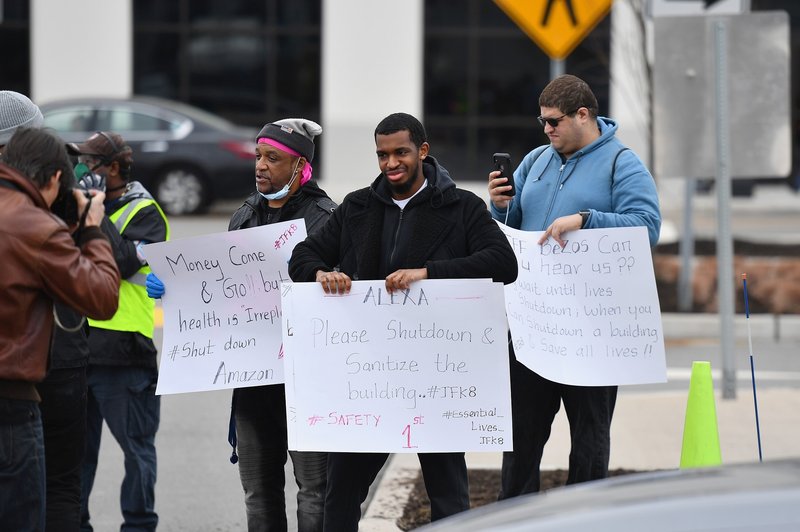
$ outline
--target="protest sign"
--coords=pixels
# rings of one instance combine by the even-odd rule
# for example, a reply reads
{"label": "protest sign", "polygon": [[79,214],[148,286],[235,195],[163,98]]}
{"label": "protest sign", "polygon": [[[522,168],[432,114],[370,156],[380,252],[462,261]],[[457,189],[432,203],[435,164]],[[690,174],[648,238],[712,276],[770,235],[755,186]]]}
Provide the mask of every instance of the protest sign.
{"label": "protest sign", "polygon": [[505,298],[510,330],[517,360],[547,379],[565,384],[589,386],[666,382],[666,365],[660,309],[648,237],[645,227],[612,228],[581,230],[568,233],[564,249],[551,238],[543,245],[537,244],[543,233],[522,231],[499,224],[511,243],[520,265],[516,282],[506,286]]}
{"label": "protest sign", "polygon": [[165,394],[255,386],[283,382],[280,292],[281,283],[289,279],[287,263],[294,245],[306,238],[305,220],[299,219],[254,228],[151,244],[143,247],[143,252],[152,269],[165,285],[166,291],[162,299],[164,317],[163,338],[157,393]]}
{"label": "protest sign", "polygon": [[319,283],[284,284],[282,294],[289,449],[301,450],[364,452],[438,452],[511,450],[512,442],[507,334],[502,284],[485,280],[427,280],[413,283],[409,290],[387,293],[384,281],[355,281],[347,295],[325,295]]}

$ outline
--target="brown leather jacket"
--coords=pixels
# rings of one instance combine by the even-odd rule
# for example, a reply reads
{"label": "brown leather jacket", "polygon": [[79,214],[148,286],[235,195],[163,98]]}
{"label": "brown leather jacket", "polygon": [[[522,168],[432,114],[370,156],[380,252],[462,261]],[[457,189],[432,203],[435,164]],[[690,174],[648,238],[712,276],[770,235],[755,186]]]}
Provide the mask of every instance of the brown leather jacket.
{"label": "brown leather jacket", "polygon": [[52,309],[54,300],[61,301],[82,314],[98,319],[110,319],[117,309],[120,277],[109,243],[98,227],[87,227],[82,231],[77,247],[64,223],[50,212],[47,204],[34,183],[7,165],[0,163],[0,271],[0,397],[35,399],[36,395],[31,396],[29,384],[44,379],[54,322]]}

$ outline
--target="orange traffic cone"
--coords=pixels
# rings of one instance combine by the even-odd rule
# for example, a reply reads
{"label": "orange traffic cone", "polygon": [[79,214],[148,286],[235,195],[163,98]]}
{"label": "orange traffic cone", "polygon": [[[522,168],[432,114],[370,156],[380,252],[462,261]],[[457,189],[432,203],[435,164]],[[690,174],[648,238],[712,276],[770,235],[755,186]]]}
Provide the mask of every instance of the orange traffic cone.
{"label": "orange traffic cone", "polygon": [[687,405],[680,464],[680,468],[689,468],[717,466],[722,464],[713,386],[710,363],[705,361],[693,361]]}

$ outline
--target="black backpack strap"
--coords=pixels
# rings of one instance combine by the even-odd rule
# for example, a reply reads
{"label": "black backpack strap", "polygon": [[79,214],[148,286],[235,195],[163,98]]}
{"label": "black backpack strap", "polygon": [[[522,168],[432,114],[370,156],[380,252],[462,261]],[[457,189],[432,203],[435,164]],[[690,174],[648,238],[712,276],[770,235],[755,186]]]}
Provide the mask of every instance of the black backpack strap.
{"label": "black backpack strap", "polygon": [[326,212],[331,213],[337,208],[337,204],[334,201],[327,197],[323,197],[318,200],[316,204],[319,208]]}
{"label": "black backpack strap", "polygon": [[613,161],[612,165],[611,180],[610,178],[611,186],[613,187],[616,168],[617,160],[622,152],[629,150],[630,148],[626,147],[622,147],[617,153]]}

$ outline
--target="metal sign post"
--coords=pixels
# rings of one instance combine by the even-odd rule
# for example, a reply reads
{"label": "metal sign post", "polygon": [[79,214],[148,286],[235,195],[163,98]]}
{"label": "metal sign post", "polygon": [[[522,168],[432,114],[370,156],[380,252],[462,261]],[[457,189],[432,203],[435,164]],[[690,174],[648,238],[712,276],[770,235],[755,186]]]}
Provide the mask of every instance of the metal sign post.
{"label": "metal sign post", "polygon": [[684,236],[679,242],[680,267],[677,290],[677,302],[678,310],[682,312],[689,312],[693,310],[693,263],[694,255],[693,202],[697,180],[692,177],[686,177],[685,182],[682,231]]}
{"label": "metal sign post", "polygon": [[720,338],[723,362],[723,399],[736,399],[736,361],[733,355],[733,335],[734,291],[732,265],[733,261],[732,236],[730,225],[730,201],[732,194],[730,162],[730,142],[728,92],[728,64],[727,29],[726,21],[721,19],[714,22],[715,103],[716,134],[716,177],[718,230],[717,243],[718,310],[720,315]]}
{"label": "metal sign post", "polygon": [[551,59],[550,64],[550,78],[551,80],[565,73],[565,60],[561,59]]}

